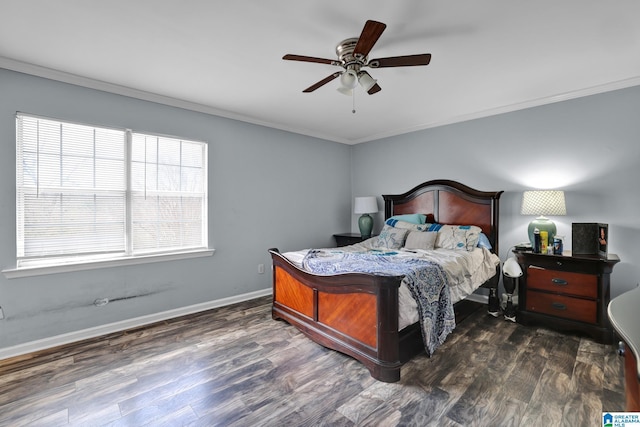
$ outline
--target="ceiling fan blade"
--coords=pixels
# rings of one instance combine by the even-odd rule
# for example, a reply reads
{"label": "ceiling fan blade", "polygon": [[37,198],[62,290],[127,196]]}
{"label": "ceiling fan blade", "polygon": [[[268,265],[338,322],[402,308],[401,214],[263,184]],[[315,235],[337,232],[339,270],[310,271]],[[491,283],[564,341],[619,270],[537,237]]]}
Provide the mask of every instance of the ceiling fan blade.
{"label": "ceiling fan blade", "polygon": [[324,85],[330,82],[339,76],[340,76],[341,72],[336,72],[318,82],[307,88],[307,89],[303,90],[304,93],[307,93],[312,92]]}
{"label": "ceiling fan blade", "polygon": [[370,95],[372,95],[381,91],[381,88],[377,83],[375,84],[366,92]]}
{"label": "ceiling fan blade", "polygon": [[306,62],[319,63],[327,64],[332,65],[340,65],[340,62],[336,61],[336,60],[320,58],[300,55],[288,54],[283,56],[282,60],[289,60]]}
{"label": "ceiling fan blade", "polygon": [[387,24],[371,20],[368,20],[365,25],[357,42],[353,52],[354,56],[360,56],[363,58],[367,56],[385,29]]}
{"label": "ceiling fan blade", "polygon": [[370,61],[367,65],[372,68],[392,67],[411,66],[418,66],[429,65],[431,58],[431,54],[417,54],[415,55],[411,55],[392,57],[374,59]]}

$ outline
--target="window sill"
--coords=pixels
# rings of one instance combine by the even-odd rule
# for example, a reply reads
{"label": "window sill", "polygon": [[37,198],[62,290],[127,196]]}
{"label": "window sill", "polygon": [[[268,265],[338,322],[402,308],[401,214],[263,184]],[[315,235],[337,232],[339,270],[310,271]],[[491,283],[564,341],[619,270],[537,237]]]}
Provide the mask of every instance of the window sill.
{"label": "window sill", "polygon": [[115,267],[161,262],[204,257],[212,256],[216,249],[202,249],[198,250],[181,252],[175,252],[167,254],[158,254],[142,256],[117,258],[104,260],[54,265],[17,268],[8,268],[1,270],[7,279],[19,278],[60,273]]}

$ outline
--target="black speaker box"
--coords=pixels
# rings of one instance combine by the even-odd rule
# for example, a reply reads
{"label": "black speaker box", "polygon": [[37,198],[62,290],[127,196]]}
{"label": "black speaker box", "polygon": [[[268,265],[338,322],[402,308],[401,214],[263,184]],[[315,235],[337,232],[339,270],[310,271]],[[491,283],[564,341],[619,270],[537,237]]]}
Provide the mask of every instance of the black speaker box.
{"label": "black speaker box", "polygon": [[598,223],[572,223],[572,249],[571,251],[573,255],[599,255],[598,234]]}

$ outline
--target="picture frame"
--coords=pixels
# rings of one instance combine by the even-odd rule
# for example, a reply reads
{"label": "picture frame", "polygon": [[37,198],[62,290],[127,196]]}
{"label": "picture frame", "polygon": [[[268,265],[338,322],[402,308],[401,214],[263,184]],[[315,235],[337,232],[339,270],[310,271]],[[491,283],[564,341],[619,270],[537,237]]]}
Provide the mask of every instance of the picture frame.
{"label": "picture frame", "polygon": [[607,258],[608,254],[608,224],[600,223],[572,223],[572,255],[596,255],[603,258]]}
{"label": "picture frame", "polygon": [[598,223],[598,255],[603,258],[608,258],[608,224]]}

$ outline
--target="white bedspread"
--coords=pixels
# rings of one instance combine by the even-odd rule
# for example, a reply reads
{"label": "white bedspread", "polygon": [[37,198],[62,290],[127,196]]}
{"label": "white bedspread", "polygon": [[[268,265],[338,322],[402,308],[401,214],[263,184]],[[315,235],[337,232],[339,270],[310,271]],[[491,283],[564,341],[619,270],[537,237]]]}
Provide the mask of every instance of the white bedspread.
{"label": "white bedspread", "polygon": [[[453,303],[460,301],[472,293],[489,278],[493,276],[500,261],[498,257],[485,248],[476,248],[472,252],[465,251],[441,249],[427,251],[421,250],[412,251],[398,250],[396,256],[409,257],[415,257],[435,262],[441,265],[446,273],[449,281],[451,298]],[[406,284],[402,283],[399,289],[399,331],[419,320],[417,305]],[[299,251],[286,252],[282,254],[298,267],[302,269],[302,261],[309,249],[299,250]],[[372,249],[371,244],[375,237],[358,244],[336,248],[338,250],[359,252],[365,250]]]}

